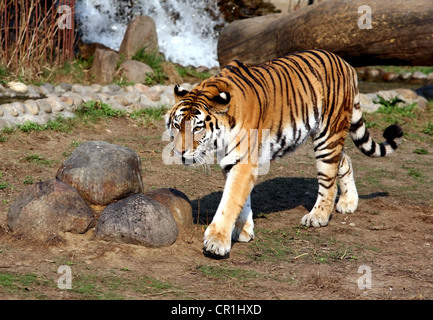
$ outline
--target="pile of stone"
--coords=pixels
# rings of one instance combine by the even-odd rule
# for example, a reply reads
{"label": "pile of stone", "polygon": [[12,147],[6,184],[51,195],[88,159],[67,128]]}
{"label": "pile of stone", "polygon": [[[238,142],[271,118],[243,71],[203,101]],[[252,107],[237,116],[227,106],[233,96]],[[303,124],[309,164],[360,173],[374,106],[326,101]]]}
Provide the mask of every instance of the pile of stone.
{"label": "pile of stone", "polygon": [[[128,113],[152,107],[164,106],[171,107],[174,103],[174,94],[173,96],[174,85],[155,85],[150,87],[140,83],[124,87],[114,84],[103,85],[97,84],[88,85],[61,83],[55,86],[51,84],[47,83],[40,86],[28,85],[21,83],[12,82],[4,86],[0,85],[0,99],[6,100],[6,103],[0,104],[0,131],[6,127],[13,127],[28,121],[43,124],[50,120],[54,119],[59,115],[65,118],[73,117],[75,112],[82,104],[92,100],[106,103],[115,109],[126,111]],[[193,88],[191,84],[185,83],[181,86],[189,89]]]}
{"label": "pile of stone", "polygon": [[161,189],[145,192],[142,179],[140,158],[134,151],[128,148],[101,141],[88,141],[79,145],[71,155],[59,168],[55,179],[37,183],[24,190],[10,207],[7,219],[9,228],[15,233],[43,241],[54,238],[61,239],[64,232],[83,234],[94,228],[94,237],[98,239],[142,245],[148,247],[164,247],[174,243],[179,233],[179,228],[192,228],[192,207],[187,196],[175,189]]}
{"label": "pile of stone", "polygon": [[424,85],[433,84],[433,72],[427,74],[419,71],[398,73],[394,72],[387,72],[380,68],[363,67],[361,68],[357,68],[358,79],[361,81],[386,82],[398,82],[411,84],[415,84]]}
{"label": "pile of stone", "polygon": [[406,107],[416,102],[418,108],[424,111],[428,104],[427,98],[431,99],[429,95],[425,96],[428,91],[427,91],[430,86],[426,86],[415,91],[410,89],[405,89],[403,88],[391,90],[382,90],[374,93],[360,94],[360,102],[363,112],[370,113],[375,112],[381,105],[379,102],[379,96],[389,101],[397,97],[403,101],[397,104],[400,107]]}

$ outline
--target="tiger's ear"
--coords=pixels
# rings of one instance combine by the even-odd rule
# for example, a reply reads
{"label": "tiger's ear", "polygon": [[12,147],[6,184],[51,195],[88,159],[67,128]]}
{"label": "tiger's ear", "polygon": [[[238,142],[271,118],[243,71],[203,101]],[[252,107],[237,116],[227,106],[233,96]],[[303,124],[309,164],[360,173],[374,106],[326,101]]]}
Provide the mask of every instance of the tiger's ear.
{"label": "tiger's ear", "polygon": [[178,103],[181,99],[183,97],[190,92],[188,91],[177,84],[176,84],[174,88],[174,92],[175,102]]}
{"label": "tiger's ear", "polygon": [[213,101],[219,104],[223,104],[224,105],[229,103],[231,98],[231,97],[229,92],[222,92],[218,95],[213,97],[212,101]]}
{"label": "tiger's ear", "polygon": [[211,99],[214,103],[214,106],[213,104],[212,109],[216,111],[218,113],[226,113],[229,109],[229,104],[231,100],[231,96],[229,92],[220,92],[219,94],[215,96]]}

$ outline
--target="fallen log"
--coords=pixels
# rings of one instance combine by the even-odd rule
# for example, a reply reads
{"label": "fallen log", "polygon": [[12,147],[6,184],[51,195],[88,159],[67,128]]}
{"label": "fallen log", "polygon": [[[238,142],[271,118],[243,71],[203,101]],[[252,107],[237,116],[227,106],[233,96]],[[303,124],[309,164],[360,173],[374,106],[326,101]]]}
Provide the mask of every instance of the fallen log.
{"label": "fallen log", "polygon": [[221,33],[218,42],[218,60],[222,67],[232,60],[236,59],[250,65],[255,65],[292,52],[309,49],[323,49],[336,53],[354,66],[385,65],[420,65],[429,66],[433,65],[433,2],[429,0],[392,0],[327,0],[292,13],[275,14],[235,21],[224,28]]}

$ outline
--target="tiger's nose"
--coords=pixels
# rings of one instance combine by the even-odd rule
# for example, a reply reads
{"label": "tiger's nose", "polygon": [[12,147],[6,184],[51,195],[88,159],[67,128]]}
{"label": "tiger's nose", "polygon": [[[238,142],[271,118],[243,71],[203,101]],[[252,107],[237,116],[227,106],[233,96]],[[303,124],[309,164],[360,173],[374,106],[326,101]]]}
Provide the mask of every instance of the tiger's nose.
{"label": "tiger's nose", "polygon": [[179,150],[175,148],[175,153],[178,157],[182,157],[182,158],[188,153],[190,149],[183,149]]}

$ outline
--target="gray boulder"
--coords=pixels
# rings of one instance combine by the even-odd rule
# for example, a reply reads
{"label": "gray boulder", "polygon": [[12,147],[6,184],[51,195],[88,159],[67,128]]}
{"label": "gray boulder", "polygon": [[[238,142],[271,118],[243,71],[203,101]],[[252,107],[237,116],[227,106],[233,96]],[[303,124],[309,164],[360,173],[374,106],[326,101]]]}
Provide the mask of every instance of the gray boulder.
{"label": "gray boulder", "polygon": [[192,227],[193,223],[192,208],[190,201],[186,195],[180,191],[175,189],[169,188],[163,188],[150,191],[144,193],[144,195],[157,201],[167,207],[171,212],[178,226],[188,227]]}
{"label": "gray boulder", "polygon": [[128,195],[142,192],[143,186],[141,172],[141,162],[139,157],[135,151],[125,147],[108,143],[103,141],[88,141],[79,145],[74,151],[69,158],[65,160],[59,169],[56,175],[57,178],[77,189],[80,195],[91,205],[107,205],[117,200],[128,196]]}
{"label": "gray boulder", "polygon": [[28,187],[20,194],[15,202],[10,207],[7,218],[8,225],[11,230],[40,240],[44,240],[61,232],[84,233],[93,225],[94,217],[90,209],[74,188],[56,179],[46,181],[37,183]]}
{"label": "gray boulder", "polygon": [[116,52],[109,49],[98,48],[95,50],[93,62],[91,70],[92,75],[94,75],[94,80],[96,83],[105,84],[112,82],[114,78],[116,71],[117,63],[120,59],[120,55]]}
{"label": "gray boulder", "polygon": [[126,80],[138,83],[142,83],[146,80],[147,74],[149,74],[153,73],[153,69],[149,66],[146,64],[139,61],[133,60],[125,60],[120,66],[120,71],[122,75]]}
{"label": "gray boulder", "polygon": [[146,51],[151,53],[159,51],[158,40],[155,22],[151,17],[147,16],[136,16],[131,22],[128,26],[119,49],[119,54],[123,54],[125,59],[132,59],[130,58],[138,52],[141,48],[145,48]]}
{"label": "gray boulder", "polygon": [[105,208],[98,220],[95,232],[95,237],[99,239],[111,241],[142,245],[148,247],[162,247],[171,245],[176,240],[178,233],[178,228],[170,210],[155,200],[149,198],[141,194],[135,194],[117,202],[109,205]]}

